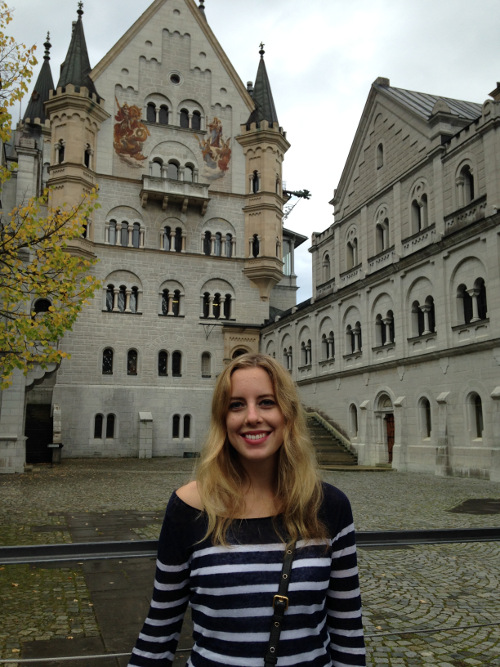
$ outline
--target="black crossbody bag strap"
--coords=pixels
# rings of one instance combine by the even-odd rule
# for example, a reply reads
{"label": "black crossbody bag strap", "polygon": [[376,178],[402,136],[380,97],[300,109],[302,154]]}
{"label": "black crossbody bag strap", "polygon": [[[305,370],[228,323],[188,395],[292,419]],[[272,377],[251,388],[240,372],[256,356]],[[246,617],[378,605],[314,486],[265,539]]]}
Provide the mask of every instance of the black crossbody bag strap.
{"label": "black crossbody bag strap", "polygon": [[285,611],[287,610],[289,601],[287,596],[288,588],[294,555],[296,543],[286,547],[283,562],[278,591],[273,600],[273,605],[274,613],[272,618],[269,642],[264,663],[265,667],[274,667],[277,662],[277,648],[282,627],[282,623]]}

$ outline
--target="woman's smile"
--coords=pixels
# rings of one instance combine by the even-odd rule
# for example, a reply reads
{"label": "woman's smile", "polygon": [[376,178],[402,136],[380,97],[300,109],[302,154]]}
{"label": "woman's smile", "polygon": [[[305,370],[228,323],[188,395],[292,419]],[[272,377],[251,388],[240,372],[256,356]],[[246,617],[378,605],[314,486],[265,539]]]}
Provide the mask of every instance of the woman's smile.
{"label": "woman's smile", "polygon": [[283,443],[284,429],[284,417],[276,401],[271,380],[267,372],[259,367],[239,369],[231,375],[231,394],[228,412],[226,418],[226,425],[229,442],[244,460],[262,461],[274,458]]}

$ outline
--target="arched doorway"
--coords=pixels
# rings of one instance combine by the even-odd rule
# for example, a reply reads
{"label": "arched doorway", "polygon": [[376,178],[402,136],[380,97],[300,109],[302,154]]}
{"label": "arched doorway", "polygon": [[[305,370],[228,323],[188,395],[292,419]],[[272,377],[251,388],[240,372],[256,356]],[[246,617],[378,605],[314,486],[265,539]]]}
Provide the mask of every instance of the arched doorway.
{"label": "arched doorway", "polygon": [[26,443],[26,462],[30,464],[45,463],[51,462],[52,458],[52,453],[48,445],[52,443],[53,437],[53,422],[51,414],[51,405],[39,404],[27,404],[26,411],[25,434],[27,438]]}
{"label": "arched doorway", "polygon": [[377,409],[376,413],[380,420],[379,442],[384,444],[385,454],[387,463],[391,464],[393,460],[393,450],[395,437],[394,409],[392,401],[390,397],[387,393],[384,393],[379,396]]}

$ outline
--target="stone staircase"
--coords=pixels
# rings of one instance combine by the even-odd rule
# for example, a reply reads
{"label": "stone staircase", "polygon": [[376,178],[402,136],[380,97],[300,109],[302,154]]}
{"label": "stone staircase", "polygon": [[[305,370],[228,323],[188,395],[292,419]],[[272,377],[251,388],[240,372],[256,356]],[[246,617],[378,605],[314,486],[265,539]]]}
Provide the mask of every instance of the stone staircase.
{"label": "stone staircase", "polygon": [[309,409],[306,409],[307,423],[311,438],[315,448],[320,467],[353,466],[357,466],[358,462],[356,453],[350,449],[348,440],[341,435],[329,422],[327,418]]}

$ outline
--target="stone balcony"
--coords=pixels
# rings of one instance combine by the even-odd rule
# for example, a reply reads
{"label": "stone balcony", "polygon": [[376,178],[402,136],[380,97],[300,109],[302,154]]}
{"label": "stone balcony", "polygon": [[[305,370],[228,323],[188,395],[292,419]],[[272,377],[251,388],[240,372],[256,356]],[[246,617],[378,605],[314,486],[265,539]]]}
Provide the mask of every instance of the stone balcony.
{"label": "stone balcony", "polygon": [[435,223],[426,227],[407,238],[403,239],[401,244],[402,248],[402,256],[405,257],[435,242],[436,240],[436,236]]}
{"label": "stone balcony", "polygon": [[140,194],[142,208],[145,208],[149,200],[160,200],[162,203],[162,209],[167,210],[168,205],[173,203],[181,206],[182,212],[185,213],[189,207],[201,208],[201,215],[205,214],[210,198],[208,194],[208,184],[203,184],[177,180],[156,176],[143,175],[142,188]]}
{"label": "stone balcony", "polygon": [[486,217],[487,201],[486,195],[484,195],[475,199],[467,205],[448,215],[444,217],[445,225],[445,234],[452,233],[461,228],[485,218]]}

